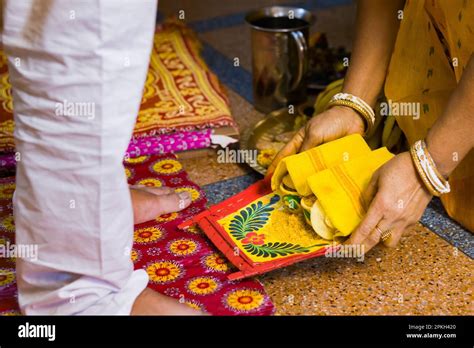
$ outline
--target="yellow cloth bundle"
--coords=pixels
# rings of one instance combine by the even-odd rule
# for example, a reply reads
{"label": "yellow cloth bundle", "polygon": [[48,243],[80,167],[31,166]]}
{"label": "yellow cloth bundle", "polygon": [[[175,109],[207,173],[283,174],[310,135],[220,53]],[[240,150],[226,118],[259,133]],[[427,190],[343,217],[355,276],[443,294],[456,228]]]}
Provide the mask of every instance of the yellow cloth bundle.
{"label": "yellow cloth bundle", "polygon": [[[348,161],[319,172],[306,179],[312,192],[316,195],[318,204],[319,216],[325,216],[333,227],[334,231],[334,237],[339,237],[348,236],[359,224],[365,215],[368,207],[368,202],[364,202],[362,194],[367,187],[374,172],[382,165],[394,156],[385,148],[380,148],[357,158]],[[331,236],[322,236],[329,240]]]}
{"label": "yellow cloth bundle", "polygon": [[[331,241],[335,237],[346,237],[356,228],[365,215],[368,207],[367,202],[363,201],[363,192],[367,187],[374,172],[393,156],[385,147],[372,151],[360,135],[351,135],[319,146],[299,154],[287,157],[280,162],[272,178],[272,189],[279,192],[294,200],[295,193],[303,197],[302,204],[307,222],[311,224],[315,232],[320,236]],[[314,202],[310,208],[307,204],[307,200],[311,201],[311,196]]]}
{"label": "yellow cloth bundle", "polygon": [[284,158],[277,167],[271,179],[271,186],[274,191],[280,188],[281,183],[288,173],[293,185],[290,183],[285,186],[294,187],[299,195],[303,196],[307,196],[312,193],[307,181],[308,178],[318,172],[369,153],[372,151],[360,135],[354,134],[316,147],[301,153]]}

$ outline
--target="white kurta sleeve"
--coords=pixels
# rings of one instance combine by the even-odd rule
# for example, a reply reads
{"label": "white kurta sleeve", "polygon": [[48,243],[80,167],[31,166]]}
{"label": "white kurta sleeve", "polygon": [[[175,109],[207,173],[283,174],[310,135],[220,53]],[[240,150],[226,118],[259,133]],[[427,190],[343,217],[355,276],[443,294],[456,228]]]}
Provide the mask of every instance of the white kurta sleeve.
{"label": "white kurta sleeve", "polygon": [[16,149],[20,155],[17,170],[14,209],[17,244],[37,245],[37,258],[17,259],[17,276],[20,307],[25,314],[129,314],[134,301],[147,284],[148,276],[144,270],[134,271],[130,256],[133,238],[133,212],[122,160],[133,129],[147,72],[154,32],[157,0],[7,0],[4,9],[3,45],[8,57],[14,104]]}

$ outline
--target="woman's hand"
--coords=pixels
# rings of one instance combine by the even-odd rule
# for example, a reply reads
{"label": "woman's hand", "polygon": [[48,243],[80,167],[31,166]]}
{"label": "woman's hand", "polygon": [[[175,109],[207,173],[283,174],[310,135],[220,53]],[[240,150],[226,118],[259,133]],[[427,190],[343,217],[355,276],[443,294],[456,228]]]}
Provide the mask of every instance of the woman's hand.
{"label": "woman's hand", "polygon": [[315,116],[309,120],[305,127],[301,128],[276,156],[269,168],[267,172],[267,177],[271,176],[280,160],[288,156],[304,151],[329,141],[337,139],[355,133],[363,134],[364,130],[364,122],[359,114],[350,108],[342,106],[335,106]]}
{"label": "woman's hand", "polygon": [[387,246],[393,247],[397,245],[405,229],[416,223],[421,217],[432,197],[425,187],[418,175],[408,151],[396,156],[386,163],[375,172],[367,189],[363,194],[365,202],[370,205],[364,219],[346,242],[348,244],[364,246],[363,252],[367,252],[381,240],[381,232],[391,229],[391,236],[383,243]]}

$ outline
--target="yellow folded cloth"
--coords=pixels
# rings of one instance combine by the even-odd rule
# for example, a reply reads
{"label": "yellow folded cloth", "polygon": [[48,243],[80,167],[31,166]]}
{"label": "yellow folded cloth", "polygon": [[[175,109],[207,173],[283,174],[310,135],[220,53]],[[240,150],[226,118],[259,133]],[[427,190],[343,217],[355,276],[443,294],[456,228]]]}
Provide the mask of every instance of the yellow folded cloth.
{"label": "yellow folded cloth", "polygon": [[364,140],[361,135],[351,135],[316,147],[301,153],[284,158],[278,165],[271,179],[271,184],[273,191],[277,190],[287,174],[289,174],[292,183],[299,195],[306,196],[311,194],[311,190],[306,179],[318,172],[369,153],[371,150]]}
{"label": "yellow folded cloth", "polygon": [[[382,165],[394,156],[385,148],[381,148],[317,173],[306,179],[312,192],[316,195],[319,204],[318,209],[323,210],[318,212],[320,216],[325,216],[328,220],[335,230],[334,237],[348,236],[359,224],[365,215],[368,207],[368,203],[364,201],[362,193],[367,187],[374,172]],[[329,235],[322,236],[327,239],[331,239]],[[322,233],[328,233],[327,230]]]}

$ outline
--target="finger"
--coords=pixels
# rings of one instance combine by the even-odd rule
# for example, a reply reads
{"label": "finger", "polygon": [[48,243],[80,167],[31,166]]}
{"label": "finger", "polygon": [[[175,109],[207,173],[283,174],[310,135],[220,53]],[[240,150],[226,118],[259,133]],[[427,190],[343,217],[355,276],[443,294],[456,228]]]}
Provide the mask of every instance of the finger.
{"label": "finger", "polygon": [[380,242],[380,233],[375,229],[374,229],[365,240],[358,244],[360,244],[362,248],[363,253],[365,254],[369,252],[372,248]]}
{"label": "finger", "polygon": [[301,128],[293,137],[277,154],[272,162],[267,171],[266,178],[271,177],[277,166],[280,161],[284,158],[291,155],[295,154],[299,151],[304,138],[304,128]]}
{"label": "finger", "polygon": [[381,220],[383,216],[380,200],[376,196],[371,203],[366,215],[362,221],[353,233],[347,242],[349,244],[359,244],[363,242],[370,235],[377,225]]}
{"label": "finger", "polygon": [[362,242],[364,253],[366,253],[371,250],[374,246],[382,242],[382,239],[381,239],[383,232],[389,229],[394,230],[395,223],[390,219],[388,219],[384,217],[379,222],[372,231],[368,237]]}
{"label": "finger", "polygon": [[308,136],[305,137],[302,143],[301,148],[301,152],[305,151],[322,144],[323,142],[323,137],[320,132],[319,129],[321,128],[317,128],[316,131],[308,132],[307,131]]}
{"label": "finger", "polygon": [[156,195],[165,195],[173,192],[175,191],[171,188],[163,186],[164,187],[153,187],[142,185],[134,185],[130,188],[142,190]]}
{"label": "finger", "polygon": [[392,227],[392,230],[390,235],[384,242],[383,240],[383,244],[387,247],[393,248],[397,246],[405,229],[403,226],[395,226],[397,227]]}
{"label": "finger", "polygon": [[168,194],[164,195],[156,196],[154,202],[155,215],[160,215],[167,214],[180,211],[188,207],[192,202],[191,195],[187,192],[182,192],[176,193],[175,192]]}
{"label": "finger", "polygon": [[388,247],[396,247],[399,243],[402,236],[405,232],[415,227],[417,223],[409,225],[404,224],[404,225],[400,224],[395,226],[393,229],[391,234],[389,238],[384,241],[384,245]]}
{"label": "finger", "polygon": [[377,192],[378,186],[379,171],[377,170],[372,176],[372,177],[367,187],[362,194],[362,197],[364,205],[364,209],[368,210],[368,208],[370,205],[374,197]]}
{"label": "finger", "polygon": [[[381,242],[386,245],[386,241],[387,243],[393,237],[395,241],[395,238],[401,230],[402,232],[403,230],[403,226],[402,226],[400,221],[396,221],[392,218],[388,219],[389,218],[384,217],[377,225],[375,229],[378,239],[379,242]],[[384,241],[382,239],[383,235],[388,231],[390,231],[390,234],[388,238]]]}
{"label": "finger", "polygon": [[178,193],[179,199],[178,204],[178,208],[181,210],[189,206],[192,202],[192,198],[190,193],[188,192],[180,192]]}

